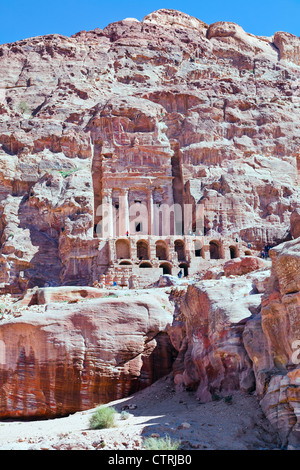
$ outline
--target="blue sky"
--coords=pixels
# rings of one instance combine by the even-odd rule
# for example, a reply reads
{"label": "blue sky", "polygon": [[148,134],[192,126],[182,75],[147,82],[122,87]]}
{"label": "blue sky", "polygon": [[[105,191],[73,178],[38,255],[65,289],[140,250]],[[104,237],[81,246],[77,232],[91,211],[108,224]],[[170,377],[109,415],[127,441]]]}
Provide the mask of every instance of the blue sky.
{"label": "blue sky", "polygon": [[129,17],[134,17],[140,20],[150,12],[163,8],[179,10],[196,17],[209,24],[218,21],[232,21],[239,24],[248,32],[253,34],[271,36],[277,31],[285,31],[300,36],[300,0],[250,0],[246,2],[234,0],[172,0],[150,0],[146,2],[130,0],[125,1],[117,0],[50,0],[46,1],[30,0],[0,0],[0,44],[35,36],[56,33],[69,36],[81,30],[91,30],[97,27],[103,28],[110,23]]}

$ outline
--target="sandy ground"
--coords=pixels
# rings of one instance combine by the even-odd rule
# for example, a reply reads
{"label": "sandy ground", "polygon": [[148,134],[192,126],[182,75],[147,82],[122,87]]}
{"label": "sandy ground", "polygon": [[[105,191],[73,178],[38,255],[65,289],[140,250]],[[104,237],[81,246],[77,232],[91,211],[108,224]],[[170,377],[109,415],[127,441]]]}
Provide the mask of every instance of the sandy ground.
{"label": "sandy ground", "polygon": [[[181,442],[180,449],[189,450],[248,450],[279,449],[277,438],[263,414],[255,396],[238,392],[232,395],[232,400],[222,399],[202,405],[195,397],[195,393],[186,391],[179,392],[174,389],[172,377],[169,376],[158,381],[146,389],[126,398],[106,404],[113,407],[118,411],[116,426],[110,429],[94,430],[89,429],[89,421],[94,409],[76,413],[62,418],[34,421],[0,421],[0,450],[143,450],[143,439],[151,435],[155,437],[168,435]],[[121,411],[125,408],[129,415],[126,419],[121,419]]]}

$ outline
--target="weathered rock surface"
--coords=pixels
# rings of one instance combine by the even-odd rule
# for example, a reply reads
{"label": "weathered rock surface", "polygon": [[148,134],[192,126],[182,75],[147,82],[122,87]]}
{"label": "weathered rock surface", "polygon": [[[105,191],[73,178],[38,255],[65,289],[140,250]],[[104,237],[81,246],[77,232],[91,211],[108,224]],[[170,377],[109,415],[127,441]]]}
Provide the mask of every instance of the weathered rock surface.
{"label": "weathered rock surface", "polygon": [[25,305],[29,306],[34,305],[46,305],[50,303],[57,302],[77,302],[85,299],[89,299],[106,297],[109,295],[109,291],[105,290],[86,286],[81,287],[77,286],[62,286],[51,288],[52,287],[39,288],[35,288],[27,290],[25,294],[17,301],[15,305]]}
{"label": "weathered rock surface", "polygon": [[291,225],[291,234],[294,239],[300,237],[300,209],[296,209],[292,212],[290,221]]}
{"label": "weathered rock surface", "polygon": [[75,303],[49,303],[43,314],[32,311],[23,312],[22,316],[9,320],[2,320],[0,324],[0,414],[1,418],[62,416],[80,410],[91,408],[101,403],[124,397],[148,385],[171,370],[174,352],[166,333],[166,328],[172,321],[172,313],[169,308],[164,308],[153,295],[99,299],[90,299]]}
{"label": "weathered rock surface", "polygon": [[299,274],[300,270],[300,238],[273,248],[270,252],[272,263],[271,276],[262,300],[261,318],[257,318],[248,322],[244,332],[244,344],[252,361],[256,379],[256,387],[262,408],[266,415],[274,426],[279,432],[283,443],[295,447],[300,447],[300,425],[299,421],[300,409],[300,282]]}
{"label": "weathered rock surface", "polygon": [[223,270],[224,268],[224,273],[227,277],[231,275],[235,276],[238,275],[243,275],[259,269],[263,269],[269,266],[267,262],[262,259],[258,257],[248,256],[238,258],[227,261],[224,265]]}
{"label": "weathered rock surface", "polygon": [[[38,37],[0,46],[0,291],[15,293],[29,291],[19,303],[22,314],[4,316],[0,323],[0,417],[57,416],[92,407],[102,401],[119,398],[149,384],[170,370],[175,355],[168,338],[178,353],[173,369],[177,386],[195,389],[201,402],[228,395],[234,390],[256,391],[265,414],[278,431],[284,444],[299,448],[299,402],[300,281],[299,180],[300,104],[299,38],[280,31],[270,38],[254,36],[232,22],[219,22],[209,25],[179,12],[163,9],[146,16],[142,22],[130,19],[111,24],[102,30],[82,31],[69,38],[59,35]],[[205,271],[203,280],[181,290],[179,281],[170,295],[174,300],[176,319],[168,299],[156,300],[155,295],[104,299],[102,290],[78,286],[93,285],[99,262],[109,266],[109,255],[94,234],[96,208],[101,202],[101,174],[129,170],[133,176],[143,160],[149,162],[147,170],[153,178],[167,159],[171,160],[170,191],[177,203],[203,204],[205,234],[241,239],[256,250],[290,240],[270,251],[272,262],[271,276],[262,261],[252,257],[240,258]],[[70,286],[65,290],[59,289],[62,284]]]}
{"label": "weathered rock surface", "polygon": [[147,160],[151,154],[153,175],[166,158],[171,158],[173,183],[172,189],[176,203],[205,204],[205,232],[229,237],[236,236],[252,244],[253,249],[260,249],[266,243],[273,245],[288,238],[291,212],[299,205],[299,188],[298,184],[300,123],[299,114],[299,39],[287,33],[279,32],[272,37],[258,37],[246,32],[238,25],[228,22],[219,22],[209,25],[180,12],[162,9],[146,16],[142,22],[130,18],[93,31],[82,31],[69,38],[57,34],[26,39],[0,47],[1,92],[0,113],[0,282],[5,291],[18,292],[35,286],[92,285],[97,273],[98,262],[107,263],[105,250],[93,236],[96,209],[101,201],[100,173],[109,169],[111,160],[119,163],[111,170],[121,172],[130,167],[133,174],[141,156]]}
{"label": "weathered rock surface", "polygon": [[[244,276],[236,279],[205,280],[188,287],[186,295],[182,301],[180,308],[182,316],[179,320],[184,324],[185,335],[183,335],[182,341],[178,343],[179,334],[174,335],[178,342],[173,344],[180,352],[174,364],[175,383],[196,390],[196,394],[201,401],[206,402],[217,396],[225,396],[236,390],[252,391],[256,388],[251,362],[243,344],[242,335],[245,324],[252,315],[258,314],[260,308],[261,294],[253,292],[253,280],[249,277]],[[169,333],[172,340],[172,330],[180,327],[174,322]]]}
{"label": "weathered rock surface", "polygon": [[[174,346],[179,352],[173,367],[176,385],[194,389],[200,400],[204,402],[228,395],[234,390],[255,391],[263,411],[279,434],[283,446],[290,448],[300,448],[300,299],[300,238],[280,245],[270,250],[272,265],[271,270],[265,267],[247,274],[242,274],[238,271],[233,275],[201,281],[189,286],[180,303],[180,314],[168,332]],[[238,259],[233,261],[240,263]]]}

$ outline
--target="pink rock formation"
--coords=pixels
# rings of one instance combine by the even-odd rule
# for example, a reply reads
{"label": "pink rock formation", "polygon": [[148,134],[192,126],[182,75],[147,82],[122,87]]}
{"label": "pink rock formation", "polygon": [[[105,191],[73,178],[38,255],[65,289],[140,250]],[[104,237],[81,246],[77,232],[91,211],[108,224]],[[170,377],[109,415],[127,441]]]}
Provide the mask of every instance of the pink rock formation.
{"label": "pink rock formation", "polygon": [[17,305],[24,305],[28,306],[37,305],[46,305],[50,303],[59,302],[76,302],[81,301],[85,299],[89,299],[106,297],[109,295],[107,291],[101,290],[97,288],[90,287],[64,286],[53,288],[48,287],[44,288],[36,288],[27,290],[23,297],[19,301],[18,299]]}
{"label": "pink rock formation", "polygon": [[62,416],[76,411],[90,408],[104,402],[123,397],[150,384],[155,380],[169,372],[173,361],[172,348],[165,332],[168,323],[172,322],[172,314],[153,297],[146,294],[130,297],[82,300],[76,303],[49,303],[44,314],[34,312],[29,310],[13,320],[2,321],[0,325],[0,414],[1,418]]}
{"label": "pink rock formation", "polygon": [[300,238],[281,245],[271,250],[272,266],[271,276],[262,299],[262,307],[261,316],[248,322],[244,332],[244,344],[253,363],[253,368],[256,378],[256,389],[263,410],[274,426],[279,432],[284,445],[288,444],[294,447],[300,447],[300,425],[299,421],[300,401],[300,295],[300,280],[299,276],[300,260]]}
{"label": "pink rock formation", "polygon": [[250,275],[235,279],[205,280],[188,287],[186,295],[181,304],[180,310],[183,315],[185,335],[179,343],[177,334],[173,334],[173,328],[178,329],[176,322],[170,329],[169,334],[172,340],[173,336],[178,340],[172,344],[180,351],[174,365],[175,383],[179,386],[183,385],[195,390],[199,399],[204,402],[212,399],[216,396],[226,396],[238,389],[246,391],[254,390],[255,382],[251,362],[243,344],[242,335],[246,321],[254,314],[258,314],[261,298],[259,293],[253,293],[253,281]]}
{"label": "pink rock formation", "polygon": [[296,209],[292,212],[290,221],[291,225],[291,233],[292,237],[296,239],[296,238],[300,237],[300,209]]}
{"label": "pink rock formation", "polygon": [[[19,305],[28,306],[27,313],[0,322],[0,417],[44,417],[63,415],[129,394],[169,371],[174,356],[166,330],[178,355],[173,367],[176,385],[193,388],[201,401],[230,394],[233,390],[256,391],[265,413],[280,433],[283,443],[297,448],[299,441],[299,293],[299,238],[300,101],[299,38],[281,31],[271,37],[253,36],[234,23],[221,21],[210,25],[177,11],[163,9],[146,16],[142,22],[131,18],[91,31],[82,31],[70,37],[47,35],[0,46],[1,95],[0,102],[0,292],[26,293]],[[153,234],[138,247],[131,236],[117,244],[119,234],[109,223],[110,237],[98,239],[97,228],[102,221],[97,207],[107,200],[115,204],[121,194],[125,202],[146,202],[149,208],[166,203],[192,206],[192,231],[197,225],[196,205],[204,205],[204,245],[196,246],[196,237],[160,237],[158,248]],[[121,284],[131,261],[136,262],[156,259],[158,275],[162,259],[164,274],[171,274],[172,267],[184,260],[183,271],[192,268],[203,272],[203,280],[182,290],[180,281],[163,306],[153,297],[102,299],[103,291],[90,287],[106,273],[110,285],[116,273]],[[266,244],[274,245],[295,238],[271,250],[272,270],[269,282],[265,264],[255,256]],[[46,305],[44,314],[29,307],[34,303]]]}
{"label": "pink rock formation", "polygon": [[66,284],[91,285],[111,264],[110,245],[95,237],[94,228],[98,223],[97,207],[112,191],[138,187],[138,195],[131,194],[133,199],[144,198],[145,188],[152,191],[153,202],[172,201],[179,205],[203,203],[205,234],[211,237],[239,238],[259,251],[267,242],[273,245],[288,238],[290,214],[300,204],[296,173],[299,169],[299,98],[298,38],[281,31],[270,38],[254,36],[233,23],[219,22],[209,25],[178,11],[162,9],[146,16],[142,22],[131,18],[111,24],[102,30],[82,31],[69,38],[57,34],[26,39],[0,47],[0,68],[4,90],[0,105],[0,206],[1,224],[0,281],[3,291],[18,292],[37,286]]}
{"label": "pink rock formation", "polygon": [[300,448],[300,425],[299,421],[300,403],[300,263],[300,238],[280,245],[270,250],[272,265],[271,271],[258,265],[259,269],[247,274],[236,272],[236,277],[219,277],[201,281],[188,287],[186,294],[180,302],[181,315],[168,331],[174,346],[179,352],[173,367],[176,385],[194,389],[200,400],[205,401],[228,395],[234,390],[255,391],[263,411],[279,434],[283,447]]}
{"label": "pink rock formation", "polygon": [[284,60],[295,63],[295,64],[300,65],[300,59],[299,55],[300,51],[300,39],[296,36],[286,32],[277,32],[274,36],[274,45],[279,49],[280,55],[280,60]]}
{"label": "pink rock formation", "polygon": [[245,256],[245,257],[233,259],[228,261],[224,264],[224,272],[225,276],[236,275],[243,275],[259,269],[263,269],[267,267],[268,263],[262,259],[257,257],[249,256]]}

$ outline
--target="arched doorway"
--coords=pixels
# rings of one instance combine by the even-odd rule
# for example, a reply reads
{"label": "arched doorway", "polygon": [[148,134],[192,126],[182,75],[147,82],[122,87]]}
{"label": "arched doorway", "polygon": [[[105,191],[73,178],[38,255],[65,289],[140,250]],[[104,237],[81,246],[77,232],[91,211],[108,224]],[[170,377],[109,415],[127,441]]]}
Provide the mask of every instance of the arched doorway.
{"label": "arched doorway", "polygon": [[163,274],[167,274],[171,275],[172,273],[172,267],[170,263],[161,263],[159,267],[163,269]]}
{"label": "arched doorway", "polygon": [[155,245],[156,245],[156,257],[160,260],[167,260],[168,258],[168,248],[166,242],[165,242],[162,240],[158,240]]}
{"label": "arched doorway", "polygon": [[221,258],[221,254],[220,245],[218,241],[212,241],[209,243],[210,255],[210,259],[219,259]]}
{"label": "arched doorway", "polygon": [[140,262],[139,268],[152,268],[152,266],[150,262],[142,262],[141,264]]}
{"label": "arched doorway", "polygon": [[202,243],[198,240],[197,239],[194,243],[194,253],[195,257],[200,257],[204,258],[203,253],[203,247]]}
{"label": "arched doorway", "polygon": [[178,256],[178,261],[186,260],[185,259],[185,244],[183,240],[176,240],[174,244],[175,250]]}
{"label": "arched doorway", "polygon": [[137,258],[140,260],[148,260],[150,257],[149,243],[145,240],[139,240],[137,243]]}
{"label": "arched doorway", "polygon": [[115,245],[116,249],[116,253],[117,259],[130,259],[131,257],[130,243],[129,240],[125,239],[117,239]]}
{"label": "arched doorway", "polygon": [[188,267],[187,263],[183,263],[179,264],[179,269],[180,267],[182,271],[183,269],[183,273],[184,277],[187,277],[188,275]]}
{"label": "arched doorway", "polygon": [[230,258],[232,259],[237,258],[238,254],[237,253],[237,247],[235,246],[231,246],[229,247],[230,253]]}
{"label": "arched doorway", "polygon": [[129,261],[122,261],[118,264],[121,265],[132,266],[132,263]]}

